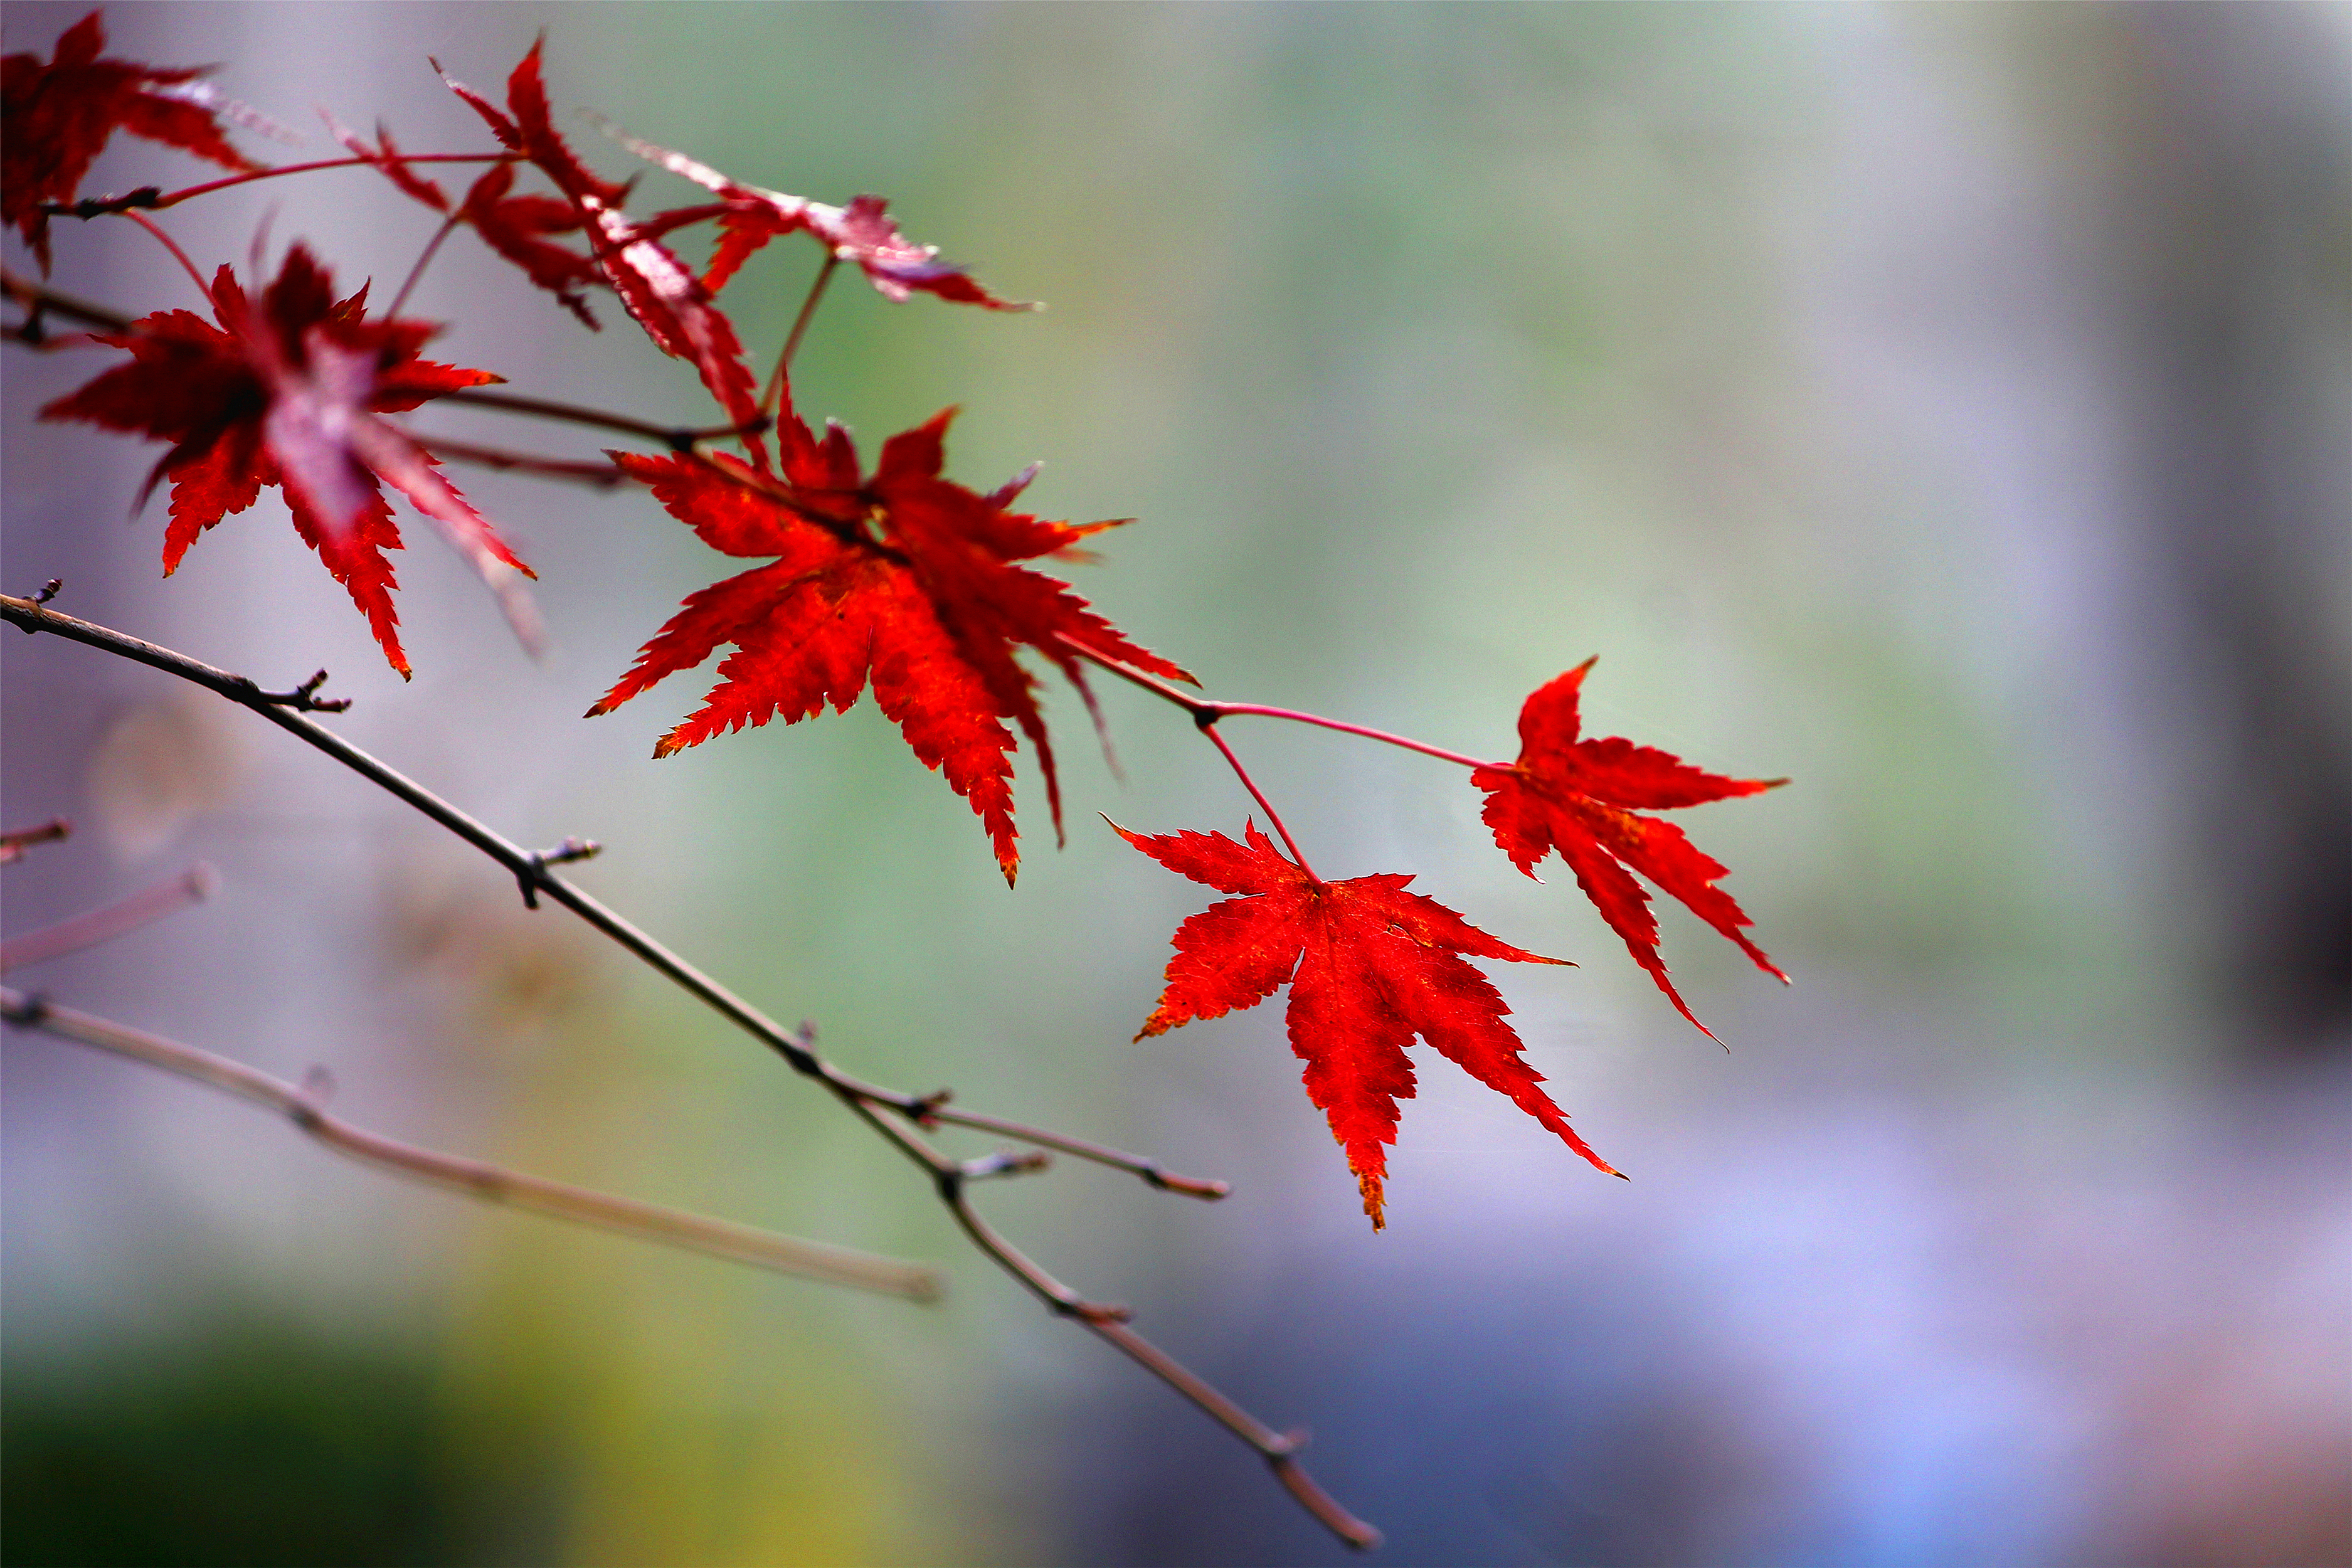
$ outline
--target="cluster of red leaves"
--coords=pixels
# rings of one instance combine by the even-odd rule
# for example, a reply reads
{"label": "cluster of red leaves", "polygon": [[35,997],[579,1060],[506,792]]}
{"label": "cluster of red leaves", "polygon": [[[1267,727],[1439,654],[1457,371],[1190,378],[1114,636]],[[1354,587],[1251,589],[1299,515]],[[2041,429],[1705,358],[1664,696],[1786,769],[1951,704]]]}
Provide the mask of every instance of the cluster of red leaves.
{"label": "cluster of red leaves", "polygon": [[[1175,872],[1239,897],[1213,906],[1180,925],[1162,996],[1138,1038],[1259,1003],[1286,982],[1291,987],[1286,1026],[1311,1098],[1346,1152],[1375,1229],[1383,1226],[1384,1145],[1395,1142],[1399,1101],[1416,1090],[1405,1047],[1416,1036],[1512,1100],[1601,1170],[1616,1173],[1572,1131],[1524,1058],[1498,993],[1464,958],[1559,963],[1493,939],[1431,899],[1403,891],[1410,877],[1374,876],[1326,883],[1282,855],[1250,824],[1246,847],[1219,835],[1121,836]],[[1678,829],[1634,809],[1670,809],[1762,792],[1782,782],[1727,779],[1623,739],[1580,740],[1579,696],[1591,659],[1536,690],[1522,708],[1518,761],[1474,770],[1472,782],[1489,795],[1484,815],[1499,846],[1527,875],[1547,853],[1559,852],[1603,917],[1685,1016],[1705,1030],[1673,985],[1657,952],[1657,921],[1629,867],[1687,906],[1777,977],[1787,978],[1743,932],[1750,920],[1715,884],[1727,869],[1694,847]]]}
{"label": "cluster of red leaves", "polygon": [[[380,131],[375,144],[340,130],[342,143],[450,224],[463,223],[593,328],[585,290],[608,286],[658,348],[689,363],[742,436],[751,460],[696,452],[612,458],[715,550],[766,563],[691,595],[591,712],[593,716],[731,646],[704,705],[660,739],[656,757],[746,726],[848,709],[867,688],[912,747],[979,815],[1008,882],[1018,868],[1010,782],[1016,727],[1036,750],[1057,832],[1063,816],[1055,757],[1020,647],[1040,654],[1092,703],[1082,659],[1188,682],[1183,669],[1127,638],[1060,581],[1024,563],[1062,556],[1105,524],[1076,526],[1012,510],[1029,476],[982,495],[942,477],[947,413],[887,441],[870,475],[841,426],[817,437],[789,405],[776,420],[776,458],[755,433],[765,424],[738,337],[713,296],[770,239],[806,232],[894,300],[918,291],[992,309],[1015,309],[901,234],[875,196],[839,208],[738,182],[683,154],[612,132],[631,152],[711,191],[717,202],[630,219],[625,187],[595,175],[554,131],[536,43],[509,78],[504,107],[450,79],[507,151],[456,204]],[[430,324],[364,317],[364,290],[337,302],[327,274],[299,245],[257,300],[223,266],[208,290],[217,326],[185,311],[159,312],[102,340],[132,357],[42,412],[171,441],[149,482],[173,481],[166,573],[202,531],[280,485],[299,532],[345,585],[404,675],[383,551],[400,544],[379,480],[404,492],[497,586],[527,571],[411,439],[378,416],[494,377],[419,359]],[[1375,1228],[1382,1226],[1385,1153],[1415,1081],[1406,1049],[1417,1037],[1517,1104],[1601,1170],[1612,1173],[1539,1087],[1497,991],[1468,960],[1560,963],[1497,941],[1389,874],[1326,882],[1276,849],[1252,822],[1242,844],[1216,834],[1121,835],[1171,869],[1233,896],[1181,924],[1164,992],[1139,1038],[1256,1004],[1288,984],[1287,1030],[1309,1093],[1343,1147]],[[1524,873],[1553,852],[1678,1010],[1697,1024],[1664,968],[1644,878],[1785,980],[1745,932],[1750,920],[1716,883],[1727,871],[1651,812],[1758,793],[1778,783],[1716,775],[1624,739],[1580,739],[1579,695],[1591,661],[1541,687],[1523,705],[1519,758],[1473,771],[1496,844]],[[197,73],[103,60],[96,14],[68,31],[47,66],[27,54],[6,58],[6,217],[47,257],[42,204],[62,202],[117,127],[247,169],[185,86]],[[702,221],[719,230],[709,264],[698,278],[662,240]],[[515,192],[524,163],[552,183],[554,195]],[[551,237],[579,233],[584,253]]]}
{"label": "cluster of red leaves", "polygon": [[365,289],[337,301],[328,272],[299,244],[257,299],[223,265],[209,289],[214,323],[184,310],[154,313],[100,340],[131,357],[40,411],[44,419],[83,422],[172,442],[150,475],[147,489],[168,478],[173,490],[163,559],[168,575],[204,530],[253,505],[265,485],[282,489],[297,530],[361,609],[394,669],[409,675],[391,598],[395,579],[383,552],[403,542],[378,481],[390,483],[431,520],[502,597],[526,637],[532,624],[515,577],[530,571],[446,479],[416,442],[378,415],[407,410],[446,392],[499,379],[487,373],[424,361],[418,352],[437,329],[423,321],[365,317]]}
{"label": "cluster of red leaves", "polygon": [[16,228],[47,271],[50,261],[46,204],[69,204],[84,174],[117,129],[184,151],[241,173],[259,168],[227,142],[217,119],[222,105],[199,79],[209,68],[161,68],[100,57],[106,40],[100,13],[93,11],[61,35],[49,62],[28,51],[0,59],[0,115],[7,128],[0,145],[0,222]]}
{"label": "cluster of red leaves", "polygon": [[1030,676],[1013,657],[1016,647],[1032,647],[1086,693],[1081,652],[1173,679],[1192,679],[1177,666],[1128,639],[1061,582],[1019,563],[1068,552],[1078,540],[1104,526],[1052,522],[1010,510],[1028,475],[984,496],[943,479],[943,438],[952,410],[887,441],[867,478],[846,430],[831,425],[821,441],[794,416],[779,425],[783,481],[764,483],[749,467],[726,457],[614,457],[709,545],[731,555],[775,557],[768,563],[697,592],[641,651],[633,668],[589,712],[604,714],[669,674],[699,665],[721,644],[734,645],[704,706],[662,737],[656,756],[781,715],[787,722],[853,705],[870,679],[877,701],[925,764],[940,772],[982,818],[1008,883],[1018,868],[1011,798],[1012,719],[1035,747],[1058,833],[1062,811],[1054,757]]}

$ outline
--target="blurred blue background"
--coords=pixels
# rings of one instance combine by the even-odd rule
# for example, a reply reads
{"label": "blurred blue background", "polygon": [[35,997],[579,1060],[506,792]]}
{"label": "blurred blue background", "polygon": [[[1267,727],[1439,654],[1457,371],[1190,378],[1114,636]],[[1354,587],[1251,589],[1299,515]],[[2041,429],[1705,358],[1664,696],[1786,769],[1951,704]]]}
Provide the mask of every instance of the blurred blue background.
{"label": "blurred blue background", "polygon": [[[2352,1562],[2352,14],[2340,7],[186,5],[110,6],[115,55],[221,65],[218,85],[324,151],[313,107],[425,152],[486,145],[425,59],[491,89],[544,27],[552,94],[755,183],[836,202],[865,190],[1034,316],[1001,317],[836,285],[795,367],[802,407],[879,438],[960,402],[950,472],[983,489],[1036,458],[1048,516],[1132,517],[1078,589],[1223,696],[1309,708],[1479,754],[1508,754],[1523,695],[1591,654],[1590,726],[1794,787],[1684,816],[1796,984],[1785,992],[1676,909],[1664,955],[1728,1055],[1681,1022],[1561,876],[1532,885],[1496,854],[1458,769],[1285,725],[1229,731],[1327,875],[1396,870],[1502,938],[1583,965],[1497,973],[1538,1068],[1626,1184],[1602,1179],[1498,1098],[1433,1062],[1394,1156],[1387,1232],[1371,1235],[1269,1006],[1134,1046],[1177,921],[1208,901],[1101,827],[1238,829],[1248,803],[1178,715],[1136,692],[1102,693],[1125,780],[1093,756],[1076,699],[1051,693],[1072,810],[1061,851],[1024,759],[1024,875],[1007,893],[975,821],[870,706],[647,760],[709,682],[683,676],[594,723],[576,719],[684,594],[732,569],[647,500],[452,470],[538,568],[558,651],[534,667],[421,524],[399,569],[415,680],[404,688],[272,500],[220,527],[160,581],[161,503],[122,521],[153,448],[32,416],[107,357],[7,353],[5,585],[277,684],[326,665],[357,706],[336,727],[523,841],[603,840],[581,879],[866,1076],[1138,1149],[1237,1187],[1212,1207],[1071,1164],[988,1194],[1013,1235],[1277,1426],[1311,1425],[1316,1474],[1389,1532],[1394,1564],[2308,1564]],[[1,718],[9,825],[68,814],[78,836],[5,873],[12,936],[209,859],[224,888],[203,910],[11,981],[292,1077],[325,1065],[351,1118],[415,1141],[950,1268],[943,1306],[874,1301],[471,1206],[348,1167],[249,1110],[37,1035],[5,1044],[5,1554],[9,1563],[1323,1563],[1344,1555],[1221,1433],[971,1255],[900,1161],[779,1066],[395,805],[236,710],[79,647],[9,637]],[[434,352],[538,393],[695,422],[702,395],[613,308],[595,338],[461,234],[410,307],[454,325]],[[305,237],[350,281],[397,286],[432,219],[359,170],[260,184],[165,215],[202,267]],[[61,226],[57,286],[134,310],[195,304],[185,277],[125,224]],[[773,353],[815,264],[779,243],[726,296],[755,355]],[[590,454],[593,438],[448,408],[417,424],[467,439]],[[204,178],[183,156],[125,141],[85,188]],[[9,4],[5,47],[47,52],[83,7]],[[576,144],[612,175],[631,161],[580,125]]]}

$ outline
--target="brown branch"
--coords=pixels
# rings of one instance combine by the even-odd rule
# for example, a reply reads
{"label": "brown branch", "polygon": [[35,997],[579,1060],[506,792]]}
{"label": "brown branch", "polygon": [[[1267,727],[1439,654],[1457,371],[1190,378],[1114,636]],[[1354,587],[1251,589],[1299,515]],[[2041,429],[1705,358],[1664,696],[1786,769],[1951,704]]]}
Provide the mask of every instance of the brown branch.
{"label": "brown branch", "polygon": [[23,858],[28,848],[41,844],[65,840],[71,833],[71,824],[65,817],[55,817],[33,827],[0,833],[0,865],[9,864]]}
{"label": "brown branch", "polygon": [[404,1177],[468,1195],[645,1240],[818,1280],[926,1301],[938,1300],[943,1287],[935,1271],[924,1266],[877,1257],[626,1199],[412,1145],[362,1129],[326,1113],[318,1095],[220,1056],[0,986],[0,1019],[144,1063],[278,1111],[315,1140],[341,1154]]}
{"label": "brown branch", "polygon": [[200,861],[180,874],[105,907],[0,942],[0,973],[47,961],[110,942],[209,898],[217,887],[218,877],[212,867]]}
{"label": "brown branch", "polygon": [[498,470],[529,473],[546,478],[575,481],[608,490],[632,481],[630,475],[608,460],[600,462],[548,458],[440,437],[418,436],[417,443],[435,457],[482,466]]}
{"label": "brown branch", "polygon": [[[985,1126],[979,1119],[941,1110],[940,1097],[913,1096],[858,1080],[822,1060],[811,1029],[787,1030],[595,899],[549,870],[550,857],[526,850],[308,718],[270,702],[254,682],[130,636],[66,616],[29,600],[0,595],[0,618],[30,633],[46,631],[163,670],[242,704],[414,807],[504,867],[529,895],[543,896],[563,906],[827,1089],[840,1103],[928,1173],[940,1198],[975,1246],[1055,1312],[1076,1320],[1186,1398],[1264,1458],[1293,1497],[1345,1542],[1360,1549],[1377,1545],[1381,1535],[1319,1489],[1296,1463],[1302,1439],[1273,1431],[1126,1326],[1126,1309],[1088,1300],[1015,1248],[970,1206],[967,1167],[881,1111],[887,1110],[918,1125],[951,1120]],[[1159,1173],[1151,1162],[1048,1135],[1034,1141],[1131,1170],[1157,1187],[1183,1192],[1215,1184]]]}

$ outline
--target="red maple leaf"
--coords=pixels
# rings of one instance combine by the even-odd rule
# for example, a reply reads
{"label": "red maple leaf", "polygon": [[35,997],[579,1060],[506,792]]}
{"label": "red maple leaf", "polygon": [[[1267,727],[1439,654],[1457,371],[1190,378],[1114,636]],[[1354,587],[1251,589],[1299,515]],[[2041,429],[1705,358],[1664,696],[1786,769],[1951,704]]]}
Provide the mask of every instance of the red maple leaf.
{"label": "red maple leaf", "polygon": [[[583,164],[554,130],[541,67],[542,40],[536,42],[509,76],[505,110],[464,84],[444,77],[450,87],[482,117],[503,145],[525,156],[557,185],[588,238],[596,263],[628,310],[664,353],[690,362],[730,420],[749,427],[761,421],[756,382],[743,363],[741,347],[730,320],[713,304],[709,289],[656,237],[621,210],[628,187],[604,181]],[[543,286],[552,287],[519,247],[509,247],[477,216],[476,224],[500,251],[521,262]],[[487,211],[519,214],[499,187],[499,203],[486,203]],[[755,435],[746,439],[763,468],[767,465],[764,446]],[[520,226],[523,237],[551,229]]]}
{"label": "red maple leaf", "polygon": [[333,132],[346,148],[386,174],[403,192],[445,216],[454,212],[501,256],[522,268],[532,283],[550,291],[587,327],[596,331],[600,325],[588,308],[583,289],[606,284],[604,274],[593,258],[548,241],[545,236],[577,232],[583,226],[582,215],[569,200],[535,194],[511,195],[517,173],[511,162],[501,162],[481,174],[454,210],[446,191],[403,156],[387,128],[379,123],[377,143],[372,146],[360,135],[338,125]]}
{"label": "red maple leaf", "polygon": [[870,679],[877,701],[926,765],[938,770],[982,818],[1009,883],[1018,866],[1011,795],[1012,720],[1035,746],[1058,834],[1062,817],[1057,776],[1033,679],[1013,657],[1016,645],[1034,648],[1087,696],[1079,649],[1167,678],[1191,680],[1182,669],[1128,639],[1063,583],[1018,563],[1061,553],[1104,524],[1073,526],[1009,510],[1027,475],[984,497],[940,477],[950,411],[885,443],[875,472],[866,479],[847,431],[831,425],[821,441],[789,413],[778,427],[785,482],[778,484],[729,457],[612,455],[621,468],[649,484],[662,505],[719,551],[775,560],[696,593],[641,650],[633,667],[589,712],[604,714],[667,675],[700,665],[721,644],[733,646],[703,707],[660,739],[656,757],[780,715],[788,722],[853,705]]}
{"label": "red maple leaf", "polygon": [[[861,194],[845,209],[739,182],[687,155],[626,134],[608,125],[606,132],[640,157],[706,187],[723,198],[719,218],[722,233],[703,281],[714,292],[722,288],[751,256],[774,237],[806,231],[837,258],[855,263],[885,297],[902,302],[916,291],[929,292],[945,300],[1007,310],[1034,310],[1034,302],[1008,301],[987,293],[958,266],[937,259],[937,247],[909,242],[888,216],[884,198]],[[713,216],[703,209],[690,209],[696,217]]]}
{"label": "red maple leaf", "polygon": [[1678,808],[1773,789],[1786,780],[1744,780],[1706,773],[1664,752],[1620,738],[1579,740],[1580,685],[1596,660],[1590,659],[1537,689],[1525,702],[1518,723],[1523,750],[1513,765],[1479,768],[1471,781],[1489,795],[1482,814],[1503,851],[1531,879],[1536,863],[1556,849],[1598,910],[1684,1016],[1707,1033],[1674,986],[1656,949],[1660,932],[1648,894],[1628,871],[1639,873],[1740,947],[1756,963],[1785,983],[1788,978],[1742,931],[1753,922],[1716,883],[1728,869],[1693,847],[1678,827],[1638,812]]}
{"label": "red maple leaf", "polygon": [[15,226],[35,251],[46,273],[51,260],[43,204],[72,202],[80,179],[116,130],[175,147],[233,170],[244,172],[261,168],[228,144],[216,118],[223,105],[211,89],[197,80],[210,67],[163,68],[100,57],[106,39],[99,11],[92,12],[58,37],[53,59],[45,63],[29,51],[0,59],[0,223]]}
{"label": "red maple leaf", "polygon": [[438,329],[421,321],[364,318],[365,288],[338,302],[328,273],[298,244],[257,299],[223,266],[209,290],[217,326],[186,310],[158,311],[97,341],[128,352],[131,358],[41,409],[44,419],[80,421],[171,441],[141,497],[168,477],[173,495],[163,558],[169,575],[201,532],[254,503],[264,485],[282,488],[297,530],[359,605],[395,670],[409,675],[390,596],[395,582],[383,551],[402,544],[379,481],[388,482],[425,513],[496,591],[527,643],[537,626],[516,576],[531,574],[406,434],[376,416],[414,408],[428,398],[499,377],[420,359],[417,351]]}
{"label": "red maple leaf", "polygon": [[1415,1095],[1415,1078],[1406,1049],[1416,1035],[1481,1082],[1505,1095],[1600,1170],[1618,1174],[1577,1135],[1526,1060],[1501,995],[1465,957],[1544,963],[1564,963],[1501,942],[1429,898],[1406,891],[1411,876],[1389,874],[1324,882],[1283,855],[1251,822],[1244,846],[1216,833],[1146,837],[1113,826],[1129,843],[1181,875],[1236,896],[1183,921],[1175,933],[1164,993],[1137,1038],[1255,1005],[1287,982],[1286,1029],[1294,1052],[1305,1061],[1304,1084],[1343,1148],[1375,1229],[1383,1228],[1384,1145],[1395,1142],[1400,1100]]}

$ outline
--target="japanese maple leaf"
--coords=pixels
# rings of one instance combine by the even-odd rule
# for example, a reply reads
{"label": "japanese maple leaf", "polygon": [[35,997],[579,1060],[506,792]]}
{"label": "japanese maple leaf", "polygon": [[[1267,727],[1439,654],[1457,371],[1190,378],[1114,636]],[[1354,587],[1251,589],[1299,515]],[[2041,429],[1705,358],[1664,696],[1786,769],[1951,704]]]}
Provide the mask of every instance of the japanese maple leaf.
{"label": "japanese maple leaf", "polygon": [[1214,904],[1179,925],[1164,992],[1137,1039],[1258,1004],[1287,982],[1286,1028],[1293,1050],[1305,1063],[1304,1084],[1344,1150],[1375,1230],[1383,1227],[1384,1146],[1395,1142],[1400,1100],[1415,1095],[1415,1077],[1406,1049],[1416,1036],[1530,1115],[1597,1168],[1619,1175],[1576,1134],[1526,1059],[1500,994],[1467,958],[1561,964],[1498,941],[1429,898],[1405,890],[1411,876],[1381,874],[1325,883],[1283,855],[1251,822],[1242,844],[1219,834],[1138,835],[1112,826],[1132,845],[1179,874],[1237,897]]}
{"label": "japanese maple leaf", "polygon": [[94,11],[59,36],[53,59],[44,64],[34,52],[7,55],[0,63],[0,222],[16,226],[47,272],[51,261],[43,204],[73,202],[79,181],[116,130],[170,145],[240,173],[260,168],[228,143],[216,120],[223,105],[211,89],[197,80],[210,67],[163,68],[100,57],[106,40],[100,12]]}
{"label": "japanese maple leaf", "polygon": [[583,289],[607,283],[594,258],[549,241],[546,236],[576,232],[583,226],[580,212],[569,200],[531,193],[511,194],[517,174],[512,163],[500,162],[481,174],[454,209],[447,193],[402,155],[388,129],[379,123],[376,145],[338,124],[332,129],[346,148],[381,170],[405,194],[444,216],[453,215],[474,228],[499,255],[520,267],[534,284],[551,292],[589,329],[597,330],[600,324],[587,305]]}
{"label": "japanese maple leaf", "polygon": [[[503,145],[522,154],[554,183],[573,211],[592,247],[594,260],[628,310],[664,353],[690,362],[731,421],[751,426],[761,419],[757,388],[730,321],[713,303],[709,290],[679,258],[621,210],[628,187],[602,180],[578,158],[554,130],[541,71],[541,40],[535,43],[509,78],[507,108],[502,110],[476,90],[446,77],[449,86],[482,117]],[[754,436],[746,440],[764,468],[764,445]]]}
{"label": "japanese maple leaf", "polygon": [[1707,1034],[1674,985],[1657,952],[1658,926],[1645,889],[1629,873],[1637,872],[1740,947],[1759,965],[1785,983],[1788,978],[1743,931],[1752,921],[1716,883],[1728,869],[1696,849],[1677,827],[1639,811],[1677,808],[1766,791],[1787,781],[1735,779],[1695,768],[1667,752],[1617,738],[1579,740],[1580,686],[1596,660],[1590,659],[1531,693],[1519,717],[1522,751],[1515,763],[1479,768],[1471,781],[1489,795],[1482,814],[1503,851],[1531,879],[1536,863],[1554,850],[1568,863],[1581,889],[1683,1016]]}
{"label": "japanese maple leaf", "polygon": [[448,391],[500,378],[421,359],[417,351],[438,329],[422,321],[365,318],[365,289],[338,302],[330,275],[298,244],[257,299],[223,266],[209,290],[216,325],[184,310],[154,313],[99,340],[132,356],[40,412],[42,418],[84,422],[173,442],[152,473],[146,489],[169,478],[173,491],[163,557],[166,575],[176,570],[191,543],[226,514],[247,510],[266,485],[282,488],[297,531],[355,601],[394,668],[405,678],[411,670],[397,637],[393,571],[383,552],[402,543],[379,481],[389,483],[425,514],[492,588],[527,644],[536,640],[536,618],[517,578],[531,573],[438,471],[429,455],[380,414],[406,410]]}
{"label": "japanese maple leaf", "polygon": [[823,244],[834,258],[858,265],[879,293],[901,302],[919,290],[947,300],[1005,310],[1034,310],[1034,302],[1008,301],[987,293],[958,266],[937,260],[937,247],[909,242],[887,216],[886,200],[870,195],[857,195],[845,209],[739,182],[688,156],[624,133],[608,124],[605,132],[638,156],[708,188],[722,197],[719,240],[703,281],[713,293],[721,289],[751,256],[774,237],[804,231]]}
{"label": "japanese maple leaf", "polygon": [[612,455],[624,469],[649,484],[664,507],[725,553],[773,560],[692,595],[589,714],[604,714],[671,673],[698,666],[720,645],[733,645],[703,706],[660,739],[656,757],[781,714],[789,724],[832,707],[845,711],[867,686],[917,754],[980,815],[1008,883],[1018,868],[1011,791],[1012,720],[1034,745],[1058,834],[1062,810],[1054,758],[1031,677],[1013,656],[1017,645],[1034,648],[1076,686],[1091,706],[1079,649],[1172,679],[1192,679],[1177,666],[1129,640],[1060,581],[1019,563],[1063,553],[1099,526],[1049,521],[1008,510],[1028,476],[984,496],[940,478],[949,411],[886,442],[873,474],[865,478],[848,432],[831,425],[821,442],[790,413],[778,426],[784,483],[781,485],[728,457]]}

